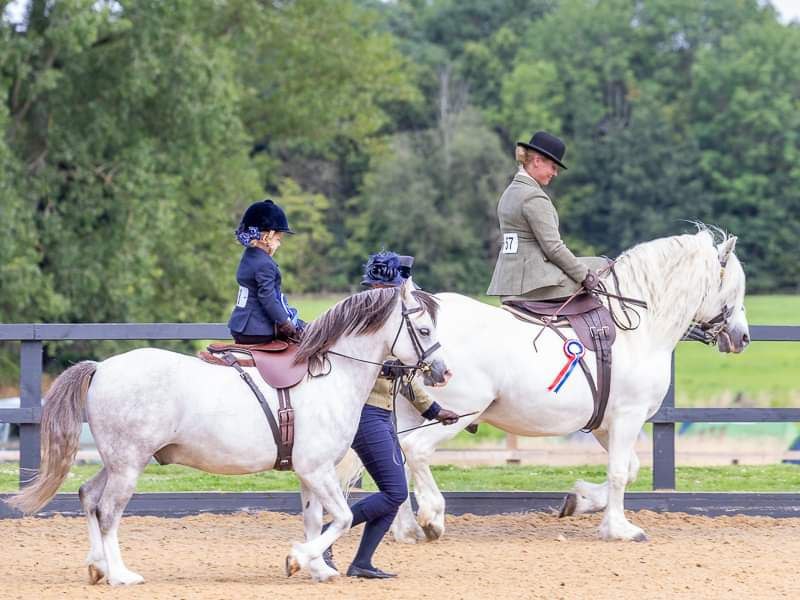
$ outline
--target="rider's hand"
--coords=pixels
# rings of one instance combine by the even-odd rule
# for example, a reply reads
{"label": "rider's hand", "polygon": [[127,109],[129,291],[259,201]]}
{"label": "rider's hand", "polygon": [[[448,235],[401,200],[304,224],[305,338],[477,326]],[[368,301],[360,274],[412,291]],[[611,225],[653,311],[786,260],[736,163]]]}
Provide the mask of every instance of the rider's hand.
{"label": "rider's hand", "polygon": [[[385,361],[382,365],[380,377],[392,380],[394,380],[402,376],[405,372],[405,370],[402,362],[396,359],[391,359]],[[404,395],[408,396],[407,390],[403,390]]]}
{"label": "rider's hand", "polygon": [[590,292],[594,290],[597,286],[599,282],[599,277],[595,271],[589,270],[586,276],[581,284],[585,290]]}
{"label": "rider's hand", "polygon": [[297,330],[295,326],[289,318],[285,321],[277,325],[277,329],[279,336],[285,339],[294,338],[297,334]]}
{"label": "rider's hand", "polygon": [[441,407],[435,418],[435,419],[445,425],[451,425],[456,423],[459,419],[459,415],[454,412]]}

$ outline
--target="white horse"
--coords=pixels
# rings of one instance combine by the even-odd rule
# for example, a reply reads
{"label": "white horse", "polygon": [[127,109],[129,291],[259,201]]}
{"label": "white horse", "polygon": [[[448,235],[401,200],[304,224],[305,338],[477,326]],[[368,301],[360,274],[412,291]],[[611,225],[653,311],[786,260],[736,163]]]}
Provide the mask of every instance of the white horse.
{"label": "white horse", "polygon": [[[657,411],[669,386],[671,353],[692,322],[714,322],[720,352],[741,352],[750,340],[743,304],[746,277],[733,251],[737,238],[727,237],[717,246],[711,231],[704,227],[696,234],[670,237],[643,243],[625,252],[615,264],[621,295],[646,301],[649,309],[638,309],[642,322],[635,331],[619,331],[613,350],[610,395],[604,421],[593,434],[608,452],[607,482],[600,485],[577,481],[562,513],[575,514],[606,509],[598,532],[603,539],[646,540],[643,530],[626,520],[623,508],[625,487],[636,478],[640,463],[632,447],[645,421]],[[448,364],[456,374],[447,388],[431,392],[441,405],[462,414],[479,411],[472,421],[482,421],[521,436],[554,436],[572,433],[585,426],[593,412],[593,398],[584,376],[577,368],[557,394],[546,389],[564,365],[563,340],[547,329],[537,341],[538,353],[531,343],[542,327],[520,321],[507,311],[456,294],[440,294],[439,339],[448,349]],[[396,539],[409,542],[424,538],[435,539],[444,533],[445,502],[433,479],[428,463],[436,447],[470,424],[464,419],[454,426],[422,428],[406,435],[401,442],[414,483],[419,509],[416,522],[409,501],[405,501],[392,528]],[[404,430],[420,423],[420,416],[398,402],[398,430]],[[588,351],[586,362],[596,378],[595,359]],[[620,315],[620,303],[611,300],[611,308]]]}
{"label": "white horse", "polygon": [[[193,357],[157,349],[139,349],[99,362],[83,361],[61,373],[46,396],[42,419],[42,468],[35,481],[8,502],[26,513],[36,512],[51,499],[70,470],[77,448],[84,407],[104,468],[80,488],[80,499],[87,515],[91,547],[87,560],[91,584],[105,577],[111,585],[142,583],[143,577],[129,570],[122,561],[117,533],[123,511],[133,493],[139,476],[152,455],[162,464],[182,464],[213,473],[238,474],[261,472],[273,468],[278,450],[259,403],[234,369],[205,363]],[[307,566],[314,580],[323,581],[339,574],[321,559],[322,552],[348,530],[353,517],[336,478],[335,465],[349,448],[357,429],[360,413],[379,372],[379,363],[392,353],[404,363],[421,364],[425,348],[436,350],[436,302],[431,295],[415,291],[410,283],[398,288],[366,291],[343,300],[306,328],[297,358],[311,358],[311,366],[329,372],[326,376],[308,377],[291,391],[295,414],[294,469],[300,479],[306,542],[295,544],[286,559],[287,575]],[[440,358],[424,369],[427,385],[444,384],[449,374]],[[275,413],[277,402],[276,391],[264,385],[252,367],[250,371]],[[333,524],[321,535],[323,506],[332,516]]]}

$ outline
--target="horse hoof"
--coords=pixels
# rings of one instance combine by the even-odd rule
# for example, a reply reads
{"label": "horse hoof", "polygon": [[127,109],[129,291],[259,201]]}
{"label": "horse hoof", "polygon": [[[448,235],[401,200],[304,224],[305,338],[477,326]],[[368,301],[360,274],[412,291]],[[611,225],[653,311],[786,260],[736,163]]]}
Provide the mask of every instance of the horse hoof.
{"label": "horse hoof", "polygon": [[299,563],[296,559],[289,555],[290,556],[286,556],[285,563],[285,568],[286,576],[290,577],[299,571],[301,568]]}
{"label": "horse hoof", "polygon": [[573,493],[568,493],[565,497],[561,505],[558,517],[561,518],[574,515],[577,505],[577,495]]}
{"label": "horse hoof", "polygon": [[437,528],[432,523],[421,527],[425,535],[425,536],[428,541],[434,541],[438,540],[441,536],[441,534]]}
{"label": "horse hoof", "polygon": [[640,532],[632,538],[632,541],[640,543],[644,543],[649,541],[648,537],[644,532]]}
{"label": "horse hoof", "polygon": [[105,576],[103,572],[92,564],[91,563],[88,567],[89,584],[94,585],[100,582]]}

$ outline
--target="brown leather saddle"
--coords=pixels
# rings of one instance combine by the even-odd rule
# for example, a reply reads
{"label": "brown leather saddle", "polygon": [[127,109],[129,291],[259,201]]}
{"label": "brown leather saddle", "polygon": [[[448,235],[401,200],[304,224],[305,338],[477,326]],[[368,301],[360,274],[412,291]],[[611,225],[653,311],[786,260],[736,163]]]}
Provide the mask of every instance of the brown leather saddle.
{"label": "brown leather saddle", "polygon": [[610,311],[595,295],[581,293],[563,307],[564,301],[511,301],[504,303],[504,308],[522,320],[539,324],[550,328],[566,341],[568,337],[560,330],[567,325],[572,328],[585,348],[595,353],[597,368],[597,384],[583,358],[578,360],[592,392],[595,411],[583,430],[590,431],[599,427],[603,420],[609,397],[612,359],[612,346],[616,338],[616,327]]}
{"label": "brown leather saddle", "polygon": [[[199,352],[199,358],[209,363],[233,367],[252,390],[265,414],[276,444],[278,452],[274,469],[279,470],[291,470],[294,435],[294,413],[291,403],[289,389],[302,381],[308,371],[308,361],[302,361],[296,365],[295,360],[299,345],[282,340],[275,340],[269,343],[250,345],[221,342],[209,344],[206,351]],[[255,367],[265,382],[270,386],[276,389],[279,403],[277,421],[261,391],[244,368]]]}

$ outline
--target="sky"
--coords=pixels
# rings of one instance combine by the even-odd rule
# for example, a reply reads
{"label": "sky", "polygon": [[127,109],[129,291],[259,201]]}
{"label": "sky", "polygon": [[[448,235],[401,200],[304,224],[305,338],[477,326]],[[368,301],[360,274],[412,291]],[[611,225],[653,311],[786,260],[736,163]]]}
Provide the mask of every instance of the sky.
{"label": "sky", "polygon": [[781,16],[783,21],[788,23],[791,20],[800,21],[800,0],[772,0],[773,5]]}

